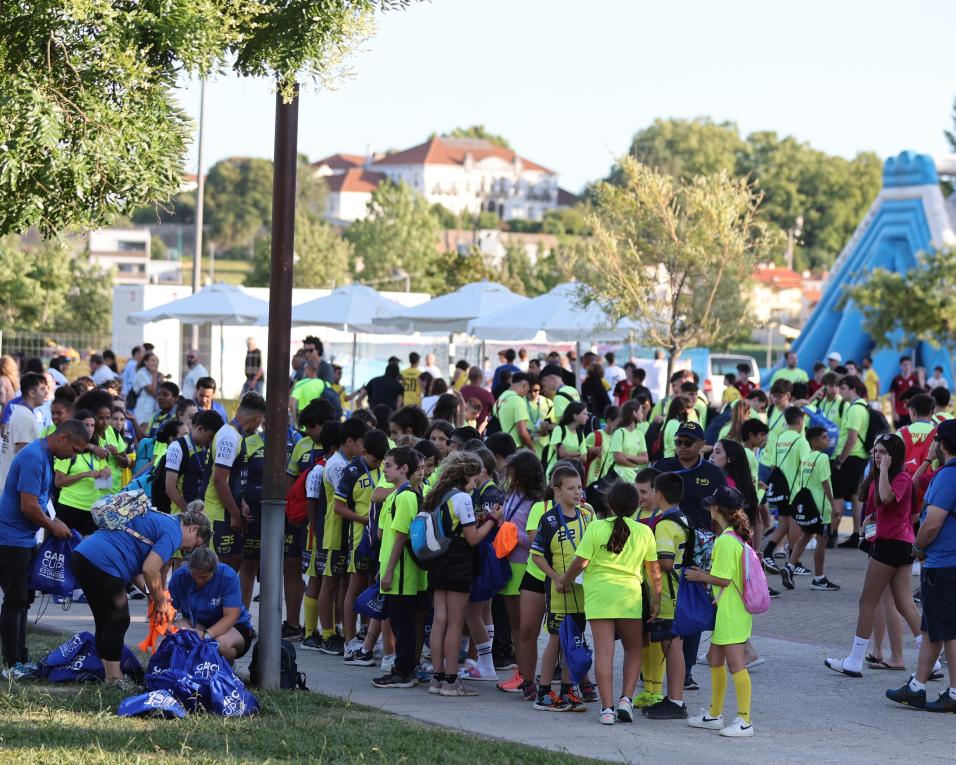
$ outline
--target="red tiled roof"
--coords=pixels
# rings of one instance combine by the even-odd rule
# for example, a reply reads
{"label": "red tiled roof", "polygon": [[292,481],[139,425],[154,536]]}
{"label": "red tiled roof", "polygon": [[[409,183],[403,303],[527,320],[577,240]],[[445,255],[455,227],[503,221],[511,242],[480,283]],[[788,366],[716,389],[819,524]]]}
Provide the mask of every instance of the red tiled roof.
{"label": "red tiled roof", "polygon": [[757,280],[777,289],[790,289],[803,287],[803,277],[798,273],[788,268],[772,267],[760,267],[754,275]]}
{"label": "red tiled roof", "polygon": [[[489,157],[497,157],[511,164],[517,155],[514,151],[503,147],[486,140],[439,137],[433,137],[424,143],[406,150],[389,155],[376,161],[376,165],[448,164],[455,165],[463,165],[467,154],[477,161]],[[523,157],[519,157],[525,169],[553,174],[552,171]]]}
{"label": "red tiled roof", "polygon": [[351,168],[362,167],[365,163],[366,157],[359,155],[337,153],[312,163],[314,167],[326,166],[334,170],[346,170]]}
{"label": "red tiled roof", "polygon": [[363,192],[370,193],[374,191],[382,181],[387,180],[387,176],[383,173],[369,171],[359,168],[351,168],[340,174],[328,176],[326,180],[330,191],[338,193],[345,192]]}
{"label": "red tiled roof", "polygon": [[558,192],[557,205],[560,207],[571,207],[577,204],[580,200],[578,196],[564,189],[559,187]]}

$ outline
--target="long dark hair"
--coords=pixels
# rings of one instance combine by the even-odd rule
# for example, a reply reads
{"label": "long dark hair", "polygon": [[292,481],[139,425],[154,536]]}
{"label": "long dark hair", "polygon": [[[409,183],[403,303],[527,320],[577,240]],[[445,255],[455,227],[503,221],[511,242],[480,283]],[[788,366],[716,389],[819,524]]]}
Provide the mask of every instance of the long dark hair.
{"label": "long dark hair", "polygon": [[751,537],[751,525],[746,513],[743,508],[726,508],[719,505],[714,505],[720,515],[721,515],[727,520],[728,524],[744,542],[749,542]]}
{"label": "long dark hair", "polygon": [[607,496],[607,502],[610,509],[615,518],[611,534],[605,546],[609,553],[616,555],[621,553],[630,536],[630,530],[625,519],[633,515],[638,507],[639,497],[636,485],[621,481],[616,481],[611,487]]}
{"label": "long dark hair", "polygon": [[445,393],[440,395],[434,406],[433,413],[433,421],[442,420],[452,422],[456,420],[459,404],[459,399],[453,394],[449,393]]}
{"label": "long dark hair", "polygon": [[575,416],[586,410],[586,406],[583,402],[571,401],[567,406],[563,413],[558,425],[566,427],[571,425]]}
{"label": "long dark hair", "polygon": [[754,518],[758,508],[757,494],[750,469],[745,447],[740,443],[725,437],[719,441],[727,455],[727,464],[724,471],[734,482],[738,490],[744,497],[746,503],[745,510],[749,518]]}
{"label": "long dark hair", "polygon": [[665,418],[665,423],[673,419],[683,422],[687,422],[687,410],[691,405],[690,399],[683,395],[678,395],[669,404]]}
{"label": "long dark hair", "polygon": [[545,488],[545,479],[541,461],[534,452],[525,449],[515,452],[507,461],[505,467],[505,489],[508,494],[517,494],[522,497],[536,502],[543,496]]}
{"label": "long dark hair", "polygon": [[430,512],[438,507],[446,493],[453,488],[460,488],[466,484],[470,478],[479,474],[484,469],[481,461],[473,452],[457,451],[451,454],[442,461],[442,471],[437,483],[431,488],[424,501],[423,508],[426,512]]}
{"label": "long dark hair", "polygon": [[617,427],[621,427],[626,428],[638,422],[637,415],[638,411],[641,411],[641,404],[633,399],[625,402],[621,408]]}
{"label": "long dark hair", "polygon": [[[891,483],[902,470],[905,462],[905,443],[899,435],[886,433],[877,437],[874,447],[878,444],[882,445],[890,455],[891,462],[887,477]],[[870,461],[870,469],[862,480],[859,489],[858,496],[862,501],[866,502],[870,485],[877,478],[878,472],[874,460],[873,452],[871,452]],[[881,504],[878,496],[876,504]]]}

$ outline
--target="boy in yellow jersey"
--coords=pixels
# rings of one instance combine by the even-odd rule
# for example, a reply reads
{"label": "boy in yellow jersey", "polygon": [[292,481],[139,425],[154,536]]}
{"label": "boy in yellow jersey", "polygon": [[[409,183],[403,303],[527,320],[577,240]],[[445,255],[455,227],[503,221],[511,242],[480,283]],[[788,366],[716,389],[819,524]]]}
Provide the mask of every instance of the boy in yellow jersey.
{"label": "boy in yellow jersey", "polygon": [[344,386],[341,381],[343,373],[343,369],[340,365],[332,364],[333,374],[333,382],[331,385],[332,390],[338,395],[341,408],[343,412],[349,409],[349,401],[347,393]]}
{"label": "boy in yellow jersey", "polygon": [[246,393],[240,401],[235,418],[218,430],[212,441],[212,475],[205,492],[205,512],[210,521],[213,530],[211,544],[222,562],[240,572],[242,557],[242,538],[243,526],[252,520],[250,509],[242,498],[246,482],[245,437],[257,431],[264,421],[266,408],[264,397],[255,393]]}
{"label": "boy in yellow jersey", "polygon": [[534,709],[549,711],[586,711],[582,702],[573,692],[567,676],[567,661],[563,662],[561,693],[551,691],[551,679],[560,651],[559,630],[564,617],[570,615],[582,632],[585,627],[583,586],[572,582],[567,589],[561,584],[561,577],[574,560],[576,548],[593,516],[591,512],[580,504],[582,488],[581,480],[577,470],[569,466],[558,465],[552,473],[551,484],[554,490],[554,505],[542,515],[531,549],[531,557],[547,578],[546,596],[548,607],[546,622],[549,640],[542,657],[540,677]]}
{"label": "boy in yellow jersey", "polygon": [[344,583],[347,573],[351,524],[346,524],[342,515],[334,511],[336,492],[346,469],[353,459],[361,455],[364,449],[364,438],[369,429],[363,421],[356,417],[342,423],[339,432],[339,449],[328,458],[324,467],[323,480],[326,508],[322,537],[323,579],[319,595],[318,610],[322,633],[322,644],[318,651],[328,655],[343,655],[345,642],[337,633],[332,613],[343,614],[345,591]]}
{"label": "boy in yellow jersey", "polygon": [[403,405],[407,405],[421,406],[421,393],[419,381],[419,376],[423,370],[419,369],[420,356],[416,351],[409,353],[409,362],[410,366],[401,372],[401,382],[404,389],[403,401]]}
{"label": "boy in yellow jersey", "polygon": [[323,425],[327,422],[337,419],[333,406],[328,402],[322,399],[315,399],[299,413],[297,423],[305,435],[294,444],[287,468],[287,474],[289,486],[293,484],[300,474],[310,469],[324,455],[319,444],[319,438]]}
{"label": "boy in yellow jersey", "polygon": [[348,562],[347,569],[348,579],[343,610],[344,662],[351,665],[361,646],[356,639],[356,616],[354,612],[355,599],[369,586],[369,574],[375,565],[375,559],[361,556],[359,550],[363,536],[366,535],[372,509],[372,495],[381,477],[380,465],[389,448],[387,436],[382,430],[372,429],[365,434],[363,441],[363,454],[353,458],[343,473],[334,495],[333,512],[342,518],[348,534]]}
{"label": "boy in yellow jersey", "polygon": [[656,478],[654,484],[654,497],[656,508],[661,514],[653,526],[662,578],[661,603],[656,622],[650,622],[650,646],[657,646],[655,661],[665,661],[668,681],[668,694],[649,704],[640,704],[644,693],[634,699],[634,706],[642,706],[644,714],[652,719],[687,719],[687,710],[683,700],[683,687],[686,671],[682,639],[671,634],[671,628],[676,612],[678,586],[686,549],[692,542],[688,522],[678,506],[683,498],[683,480],[678,473],[663,473]]}
{"label": "boy in yellow jersey", "polygon": [[[395,655],[393,669],[381,677],[371,680],[374,686],[382,688],[411,688],[416,684],[415,668],[418,662],[417,625],[419,614],[427,604],[421,596],[427,593],[427,577],[417,565],[406,544],[412,520],[421,508],[420,486],[422,474],[418,453],[410,447],[398,447],[387,452],[383,465],[383,477],[397,489],[387,497],[380,514],[379,531],[381,538],[380,560],[379,564],[380,590],[385,596],[388,618],[395,640]],[[371,658],[371,650],[365,651],[363,646],[363,654]]]}

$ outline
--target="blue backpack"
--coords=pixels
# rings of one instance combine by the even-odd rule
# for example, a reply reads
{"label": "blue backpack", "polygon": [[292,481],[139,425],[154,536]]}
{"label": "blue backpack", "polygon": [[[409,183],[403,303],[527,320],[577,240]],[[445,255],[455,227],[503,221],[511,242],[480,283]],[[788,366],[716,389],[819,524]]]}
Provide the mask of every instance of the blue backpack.
{"label": "blue backpack", "polygon": [[828,456],[832,456],[839,439],[839,426],[823,415],[818,412],[813,410],[805,406],[803,410],[809,420],[809,427],[823,427],[826,431],[829,438],[830,446],[824,451]]}
{"label": "blue backpack", "polygon": [[455,494],[464,493],[455,488],[446,493],[436,507],[430,511],[421,511],[412,519],[409,530],[409,538],[410,550],[419,565],[424,564],[423,569],[430,562],[443,556],[448,550],[454,537],[445,529],[444,514],[448,503]]}
{"label": "blue backpack", "polygon": [[710,631],[714,629],[716,616],[716,607],[707,590],[706,586],[700,583],[687,580],[684,569],[682,569],[679,582],[675,614],[672,627],[674,634],[683,637],[697,635],[704,631]]}

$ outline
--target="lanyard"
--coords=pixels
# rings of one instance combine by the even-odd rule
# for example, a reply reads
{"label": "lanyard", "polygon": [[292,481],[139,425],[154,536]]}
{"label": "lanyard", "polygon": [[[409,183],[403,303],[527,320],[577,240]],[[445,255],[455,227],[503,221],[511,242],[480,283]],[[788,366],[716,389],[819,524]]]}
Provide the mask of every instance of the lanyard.
{"label": "lanyard", "polygon": [[87,462],[90,471],[94,471],[94,456],[91,452],[87,452],[84,461]]}
{"label": "lanyard", "polygon": [[[577,544],[571,536],[565,515],[562,508],[559,507],[554,503],[552,507],[558,507],[558,514],[559,519],[566,535],[566,537],[571,544],[573,549],[576,551]],[[576,509],[579,532],[578,540],[579,542],[584,532],[582,515],[579,508],[574,508]]]}
{"label": "lanyard", "polygon": [[504,521],[511,521],[518,509],[524,501],[524,497],[517,493],[515,493],[510,495],[506,502]]}

